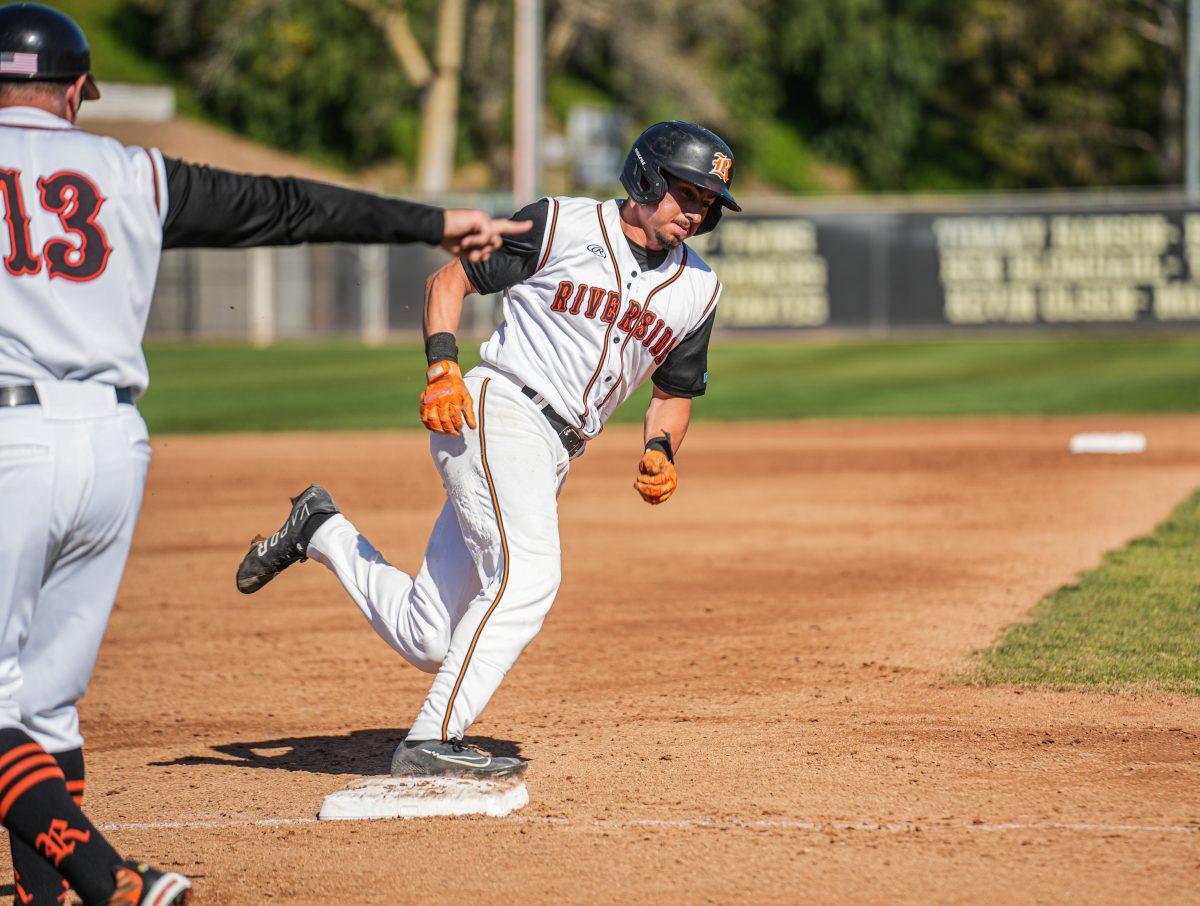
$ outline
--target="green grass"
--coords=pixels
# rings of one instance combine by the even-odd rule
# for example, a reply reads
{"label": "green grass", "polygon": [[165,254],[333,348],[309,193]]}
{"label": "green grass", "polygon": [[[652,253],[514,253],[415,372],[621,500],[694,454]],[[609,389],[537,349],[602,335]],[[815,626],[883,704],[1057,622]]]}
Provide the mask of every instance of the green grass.
{"label": "green grass", "polygon": [[819,192],[826,189],[817,172],[818,160],[799,132],[785,124],[770,120],[762,124],[759,129],[758,140],[751,153],[749,163],[751,170],[761,178],[788,192],[801,193]]}
{"label": "green grass", "polygon": [[1076,585],[1064,587],[1042,602],[1033,612],[1031,622],[1007,628],[995,646],[975,654],[971,667],[962,680],[973,685],[1009,684],[1067,689],[1148,689],[1200,695],[1200,491],[1178,507],[1151,535],[1134,540],[1125,548],[1108,554],[1097,568],[1085,574]]}
{"label": "green grass", "polygon": [[[800,338],[758,341],[716,336],[710,355],[711,390],[695,407],[696,418],[721,420],[958,415],[1200,412],[1200,336],[1043,337],[831,342]],[[373,349],[346,343],[285,344],[261,351],[242,346],[148,345],[152,387],[140,405],[155,432],[194,432],[416,428],[416,402],[423,384],[424,359],[417,343]],[[645,387],[616,414],[615,421],[640,421],[648,392]],[[464,343],[464,368],[475,362],[475,343]]]}
{"label": "green grass", "polygon": [[88,37],[93,70],[98,80],[138,83],[155,83],[172,84],[175,80],[168,68],[144,56],[123,39],[122,30],[129,23],[123,12],[127,0],[57,0],[52,5],[72,17]]}

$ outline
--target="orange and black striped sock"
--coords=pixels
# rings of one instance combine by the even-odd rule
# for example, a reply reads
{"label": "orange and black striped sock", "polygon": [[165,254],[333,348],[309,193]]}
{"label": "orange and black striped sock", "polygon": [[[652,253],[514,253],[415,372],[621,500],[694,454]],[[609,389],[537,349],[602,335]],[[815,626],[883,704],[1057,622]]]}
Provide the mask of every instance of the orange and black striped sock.
{"label": "orange and black striped sock", "polygon": [[[15,881],[15,896],[14,903],[18,906],[58,906],[68,901],[70,885],[49,861],[45,860],[31,847],[15,835],[9,835]],[[52,755],[66,779],[67,789],[77,806],[82,807],[84,788],[84,758],[82,748]]]}
{"label": "orange and black striped sock", "polygon": [[4,727],[0,732],[0,823],[69,881],[72,887],[87,903],[105,902],[115,890],[113,869],[121,857],[86,817],[70,795],[64,773],[54,758],[21,729]]}

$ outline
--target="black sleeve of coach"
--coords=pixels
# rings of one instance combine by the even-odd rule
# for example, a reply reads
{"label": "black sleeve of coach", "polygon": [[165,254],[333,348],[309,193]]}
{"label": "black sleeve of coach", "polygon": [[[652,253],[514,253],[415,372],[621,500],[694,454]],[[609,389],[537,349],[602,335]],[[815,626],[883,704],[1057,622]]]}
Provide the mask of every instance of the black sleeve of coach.
{"label": "black sleeve of coach", "polygon": [[503,245],[485,261],[476,262],[462,261],[462,265],[472,285],[479,294],[489,294],[499,292],[525,280],[536,272],[541,245],[545,231],[549,203],[549,199],[539,199],[512,215],[511,219],[517,221],[532,221],[533,225],[527,233],[503,236]]}
{"label": "black sleeve of coach", "polygon": [[421,242],[440,244],[444,233],[443,209],[296,178],[245,175],[165,158],[168,189],[168,212],[163,231],[163,248],[205,247],[222,248],[300,244],[306,242],[343,242],[368,244]]}
{"label": "black sleeve of coach", "polygon": [[708,349],[716,314],[715,309],[702,324],[675,347],[652,375],[652,380],[657,387],[671,396],[692,398],[705,394],[708,376]]}

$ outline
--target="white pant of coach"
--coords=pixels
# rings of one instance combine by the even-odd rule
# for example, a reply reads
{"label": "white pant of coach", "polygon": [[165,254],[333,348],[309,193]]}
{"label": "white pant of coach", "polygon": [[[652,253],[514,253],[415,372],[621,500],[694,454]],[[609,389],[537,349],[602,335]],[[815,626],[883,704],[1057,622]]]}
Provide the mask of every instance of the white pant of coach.
{"label": "white pant of coach", "polygon": [[40,404],[0,408],[0,495],[5,511],[0,531],[0,726],[22,727],[50,753],[69,751],[83,746],[75,704],[87,688],[125,564],[142,497],[150,456],[146,427],[135,406],[117,403],[112,386],[82,382],[36,382]]}
{"label": "white pant of coach", "polygon": [[510,668],[539,630],[559,588],[561,572],[557,498],[568,472],[569,457],[544,416],[511,377],[481,365],[465,377],[476,404],[478,430],[464,429],[461,436],[432,434],[431,451],[449,497],[433,529],[419,573],[414,577],[390,565],[344,516],[333,516],[314,533],[308,555],[331,569],[380,636],[413,665],[437,677],[408,735],[413,739],[460,739],[484,708]]}

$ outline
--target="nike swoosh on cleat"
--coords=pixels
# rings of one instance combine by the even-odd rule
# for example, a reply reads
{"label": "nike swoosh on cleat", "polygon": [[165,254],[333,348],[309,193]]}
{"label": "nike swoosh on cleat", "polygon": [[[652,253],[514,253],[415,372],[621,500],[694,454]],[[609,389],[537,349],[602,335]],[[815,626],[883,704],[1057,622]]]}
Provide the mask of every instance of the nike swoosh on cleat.
{"label": "nike swoosh on cleat", "polygon": [[441,754],[431,750],[423,749],[421,751],[438,759],[460,765],[471,767],[486,767],[490,765],[492,761],[491,756],[472,756],[460,757]]}

